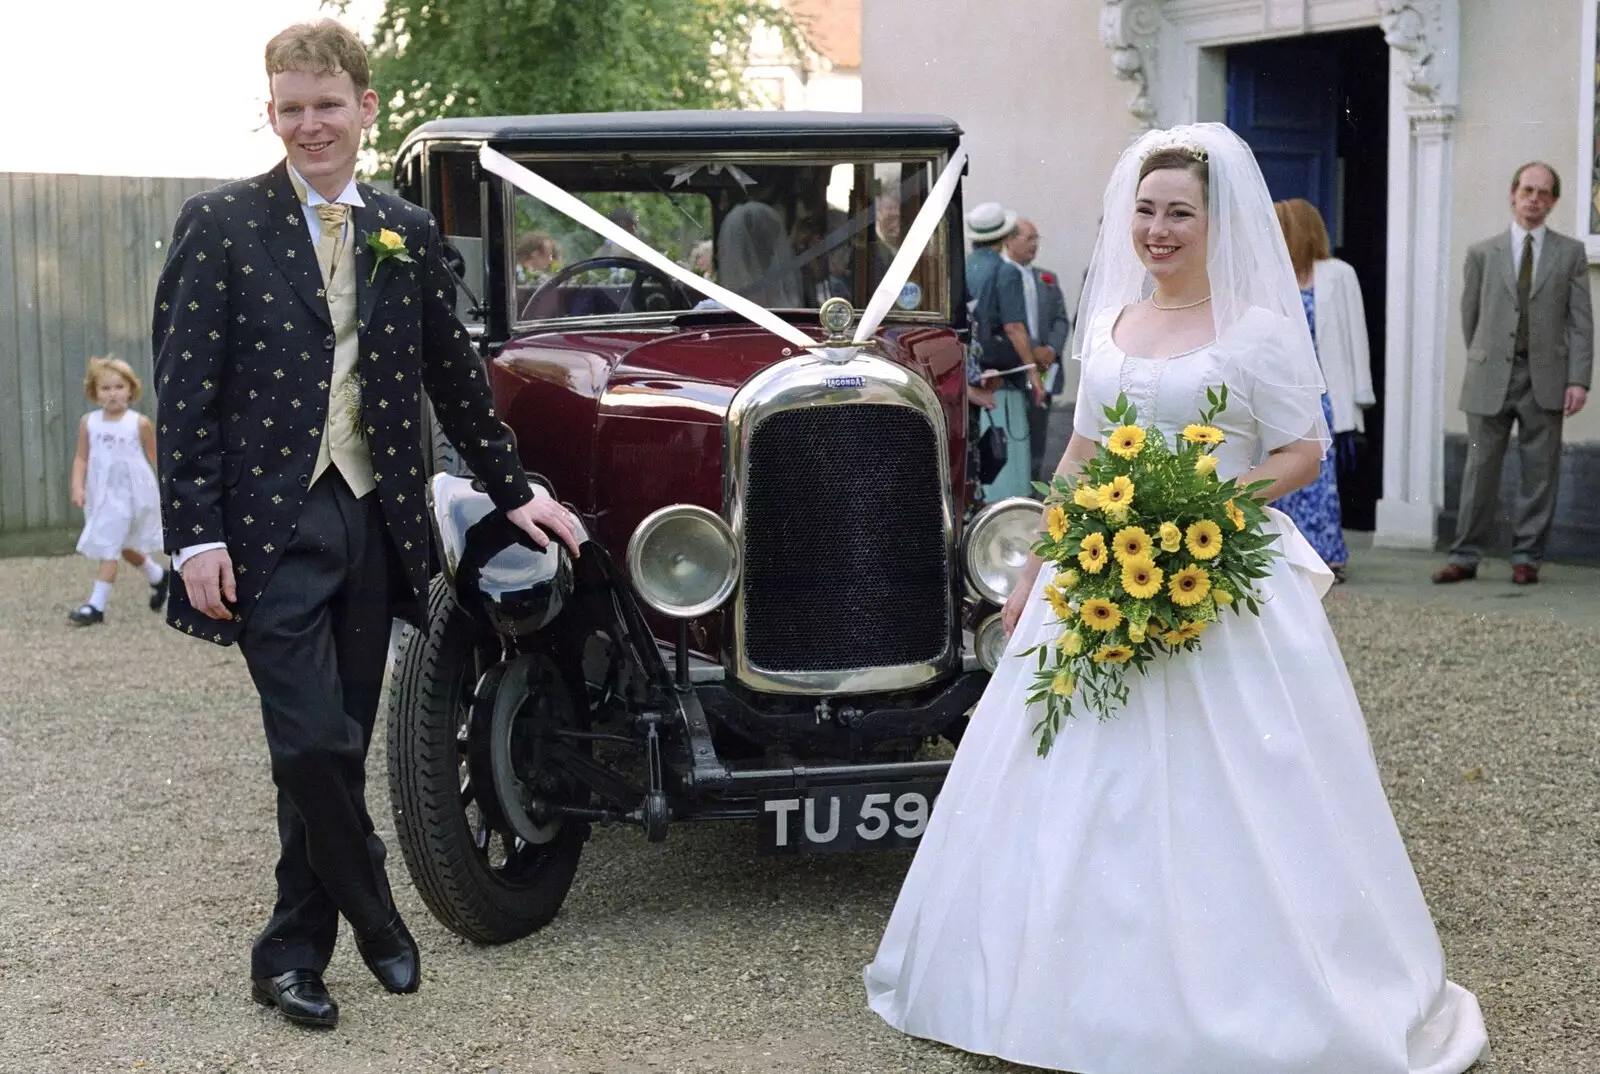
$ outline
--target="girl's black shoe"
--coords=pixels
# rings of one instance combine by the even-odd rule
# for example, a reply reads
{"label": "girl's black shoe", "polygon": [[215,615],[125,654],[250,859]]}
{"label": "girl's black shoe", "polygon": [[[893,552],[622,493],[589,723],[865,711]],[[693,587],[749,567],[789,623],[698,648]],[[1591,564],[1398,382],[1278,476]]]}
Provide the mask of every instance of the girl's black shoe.
{"label": "girl's black shoe", "polygon": [[105,613],[89,604],[85,604],[70,612],[68,617],[70,622],[77,626],[88,626],[103,623]]}
{"label": "girl's black shoe", "polygon": [[151,586],[151,595],[149,601],[149,606],[152,611],[160,611],[166,600],[172,574],[172,570],[168,569],[163,574],[161,580]]}

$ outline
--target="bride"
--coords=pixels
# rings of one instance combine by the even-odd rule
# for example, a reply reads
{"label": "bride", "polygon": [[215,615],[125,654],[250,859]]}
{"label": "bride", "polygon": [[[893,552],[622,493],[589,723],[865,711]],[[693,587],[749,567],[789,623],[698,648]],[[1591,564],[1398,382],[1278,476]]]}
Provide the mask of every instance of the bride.
{"label": "bride", "polygon": [[[1487,1052],[1483,1020],[1474,996],[1446,979],[1441,946],[1381,786],[1359,705],[1320,601],[1332,576],[1285,515],[1269,512],[1281,538],[1259,617],[1224,615],[1196,651],[1158,659],[1129,681],[1128,705],[1108,721],[1086,714],[1065,723],[1048,758],[1037,757],[1029,708],[1033,663],[1016,655],[1059,631],[1040,593],[1051,574],[1032,556],[1005,610],[1012,641],[968,728],[866,980],[870,1006],[899,1031],[1033,1066],[1098,1074],[1460,1074]],[[1105,196],[1103,226],[1080,308],[1081,385],[1072,440],[1056,472],[1069,480],[1096,451],[1104,408],[1124,392],[1146,423],[1173,437],[1204,408],[1207,386],[1228,385],[1219,474],[1271,482],[1259,495],[1269,502],[1315,479],[1329,436],[1320,405],[1323,387],[1294,274],[1266,186],[1249,148],[1224,126],[1205,124],[1146,134],[1121,157]]]}

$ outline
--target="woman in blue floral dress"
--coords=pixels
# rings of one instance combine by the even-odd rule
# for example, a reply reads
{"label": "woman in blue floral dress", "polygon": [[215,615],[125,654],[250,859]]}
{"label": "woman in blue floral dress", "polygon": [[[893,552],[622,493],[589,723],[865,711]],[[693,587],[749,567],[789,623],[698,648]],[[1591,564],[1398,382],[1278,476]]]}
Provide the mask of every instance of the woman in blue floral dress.
{"label": "woman in blue floral dress", "polygon": [[[1330,256],[1326,227],[1315,207],[1301,198],[1275,204],[1300,286],[1302,301],[1328,389],[1322,400],[1324,417],[1338,440],[1362,429],[1361,409],[1375,402],[1371,381],[1369,348],[1358,280],[1351,265]],[[1290,516],[1339,581],[1344,581],[1349,552],[1343,535],[1341,506],[1337,482],[1337,452],[1331,450],[1324,456],[1317,481],[1282,498],[1274,505]]]}

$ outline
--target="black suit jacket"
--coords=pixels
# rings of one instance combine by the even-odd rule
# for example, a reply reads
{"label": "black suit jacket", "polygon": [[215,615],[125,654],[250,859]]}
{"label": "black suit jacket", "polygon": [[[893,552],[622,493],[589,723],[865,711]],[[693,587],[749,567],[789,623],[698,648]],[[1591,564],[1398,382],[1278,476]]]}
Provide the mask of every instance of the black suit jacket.
{"label": "black suit jacket", "polygon": [[[222,645],[233,642],[294,531],[325,428],[335,342],[315,249],[284,163],[266,174],[194,195],[182,207],[157,292],[153,334],[158,397],[157,430],[164,537],[168,552],[207,542],[226,542],[236,571],[238,602],[232,622],[209,619],[190,607],[182,584],[171,587],[169,625]],[[532,497],[508,428],[496,417],[484,365],[455,314],[455,282],[441,257],[441,241],[430,213],[361,183],[363,206],[353,212],[352,248],[356,262],[361,413],[385,522],[409,590],[394,613],[420,623],[425,608],[429,533],[421,436],[424,390],[432,400],[441,425],[502,509],[517,507]],[[413,263],[386,260],[376,266],[366,238],[383,228],[401,234]]]}

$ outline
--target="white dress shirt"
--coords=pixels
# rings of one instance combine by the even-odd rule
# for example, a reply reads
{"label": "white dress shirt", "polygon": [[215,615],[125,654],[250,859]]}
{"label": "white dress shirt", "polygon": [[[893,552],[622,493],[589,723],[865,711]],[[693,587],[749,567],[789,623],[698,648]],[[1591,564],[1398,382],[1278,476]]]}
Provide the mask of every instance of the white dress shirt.
{"label": "white dress shirt", "polygon": [[1024,289],[1026,322],[1030,338],[1035,345],[1041,345],[1039,319],[1039,308],[1036,276],[1032,268],[1016,262],[1006,253],[1002,252],[1002,259],[1018,267],[1022,280]]}
{"label": "white dress shirt", "polygon": [[[1511,240],[1513,279],[1519,273],[1525,236],[1531,234],[1514,221],[1511,226]],[[1533,239],[1534,280],[1537,279],[1538,266],[1547,229],[1545,225],[1541,225],[1531,232]]]}
{"label": "white dress shirt", "polygon": [[[292,165],[287,165],[295,180],[297,188],[303,187],[307,192],[307,199],[302,205],[302,210],[307,226],[310,239],[314,249],[320,238],[322,231],[322,221],[316,210],[317,205],[329,203]],[[193,556],[209,550],[226,547],[224,542],[209,542],[184,547],[172,557],[171,568],[180,572],[184,563]],[[353,208],[365,206],[353,176],[333,203],[349,205]],[[346,240],[347,244],[350,230],[353,226],[353,213],[345,222]]]}

